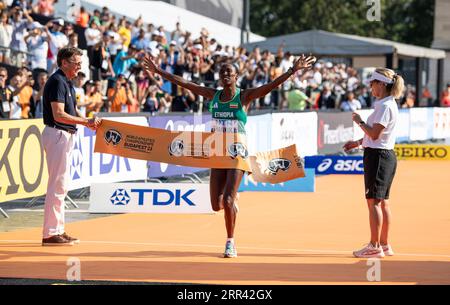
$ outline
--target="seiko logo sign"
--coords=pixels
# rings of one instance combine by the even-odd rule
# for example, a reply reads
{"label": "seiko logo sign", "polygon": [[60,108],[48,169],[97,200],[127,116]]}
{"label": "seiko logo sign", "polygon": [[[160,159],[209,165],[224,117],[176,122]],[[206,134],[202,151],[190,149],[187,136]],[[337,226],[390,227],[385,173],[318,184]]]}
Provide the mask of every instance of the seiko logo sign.
{"label": "seiko logo sign", "polygon": [[398,157],[409,158],[422,158],[439,159],[443,159],[447,157],[448,155],[448,151],[446,148],[442,147],[396,147],[395,150],[396,154]]}
{"label": "seiko logo sign", "polygon": [[235,143],[231,145],[230,145],[228,149],[228,151],[232,157],[233,159],[239,156],[245,159],[248,157],[248,151],[244,144],[240,143]]}
{"label": "seiko logo sign", "polygon": [[289,160],[281,158],[276,158],[278,159],[272,159],[269,163],[268,169],[272,175],[276,175],[279,170],[286,171],[290,168],[292,162]]}
{"label": "seiko logo sign", "polygon": [[117,130],[111,129],[107,131],[106,132],[104,138],[105,140],[108,144],[111,143],[115,146],[119,144],[122,139],[122,136]]}
{"label": "seiko logo sign", "polygon": [[[363,160],[337,160],[336,163],[333,168],[336,172],[358,171],[363,171],[364,169],[363,164]],[[324,159],[321,164],[317,167],[318,172],[325,172],[332,167],[333,163],[333,159]]]}

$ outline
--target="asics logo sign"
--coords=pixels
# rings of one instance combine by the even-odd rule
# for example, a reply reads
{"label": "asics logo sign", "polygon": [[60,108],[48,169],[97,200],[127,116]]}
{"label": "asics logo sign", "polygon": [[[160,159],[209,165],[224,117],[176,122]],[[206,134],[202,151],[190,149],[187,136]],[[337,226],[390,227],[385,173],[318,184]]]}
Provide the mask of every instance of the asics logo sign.
{"label": "asics logo sign", "polygon": [[332,159],[324,159],[317,169],[319,173],[321,173],[325,172],[331,168],[332,166],[334,171],[338,172],[359,171],[363,171],[364,169],[363,164],[363,160],[336,160],[336,162],[333,166],[333,161]]}
{"label": "asics logo sign", "polygon": [[105,140],[108,144],[111,143],[115,146],[119,144],[122,139],[122,135],[116,130],[112,129],[107,130],[104,137]]}
{"label": "asics logo sign", "polygon": [[318,166],[318,171],[320,172],[324,172],[328,170],[331,166],[333,162],[331,159],[324,159],[322,163]]}

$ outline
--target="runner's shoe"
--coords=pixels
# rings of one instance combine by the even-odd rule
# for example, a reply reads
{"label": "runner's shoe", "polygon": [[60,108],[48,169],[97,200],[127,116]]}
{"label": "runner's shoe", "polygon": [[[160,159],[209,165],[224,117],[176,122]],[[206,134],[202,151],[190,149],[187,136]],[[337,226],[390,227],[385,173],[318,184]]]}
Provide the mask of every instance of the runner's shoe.
{"label": "runner's shoe", "polygon": [[237,251],[235,246],[232,242],[228,241],[227,241],[224,253],[224,258],[233,258],[237,257]]}
{"label": "runner's shoe", "polygon": [[385,255],[381,246],[379,247],[375,247],[370,243],[363,248],[363,249],[356,251],[352,252],[355,257],[362,258],[383,258]]}
{"label": "runner's shoe", "polygon": [[383,251],[386,256],[393,256],[394,254],[394,250],[393,252],[392,248],[390,244],[386,245],[382,245],[382,247]]}

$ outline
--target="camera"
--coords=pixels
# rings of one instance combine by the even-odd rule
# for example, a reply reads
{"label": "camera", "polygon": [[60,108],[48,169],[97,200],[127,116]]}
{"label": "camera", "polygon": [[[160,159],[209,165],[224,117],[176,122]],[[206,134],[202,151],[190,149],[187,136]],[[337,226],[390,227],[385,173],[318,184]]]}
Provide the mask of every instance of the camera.
{"label": "camera", "polygon": [[137,74],[143,69],[138,65],[132,65],[129,69],[130,73],[133,74]]}

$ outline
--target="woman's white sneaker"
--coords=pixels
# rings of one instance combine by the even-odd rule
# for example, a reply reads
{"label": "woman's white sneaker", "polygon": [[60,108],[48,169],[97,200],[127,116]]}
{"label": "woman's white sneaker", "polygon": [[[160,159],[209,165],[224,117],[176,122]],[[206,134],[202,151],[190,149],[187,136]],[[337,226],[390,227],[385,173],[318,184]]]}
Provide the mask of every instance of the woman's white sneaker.
{"label": "woman's white sneaker", "polygon": [[394,251],[392,249],[391,245],[387,244],[389,245],[383,245],[381,246],[385,255],[388,256],[392,256],[394,255]]}
{"label": "woman's white sneaker", "polygon": [[385,255],[381,246],[377,247],[374,246],[370,243],[362,249],[357,251],[354,251],[353,254],[355,257],[360,258],[383,258]]}

